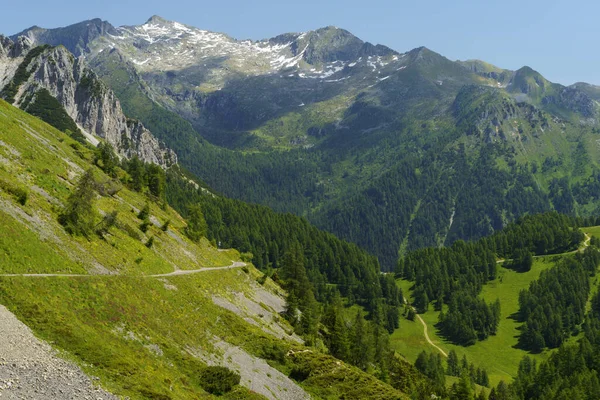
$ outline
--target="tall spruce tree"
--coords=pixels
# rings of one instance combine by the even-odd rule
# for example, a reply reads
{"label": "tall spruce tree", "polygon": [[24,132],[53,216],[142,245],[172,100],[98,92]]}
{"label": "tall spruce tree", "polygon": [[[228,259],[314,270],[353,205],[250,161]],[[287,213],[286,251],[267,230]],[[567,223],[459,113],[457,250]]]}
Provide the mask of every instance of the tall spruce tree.
{"label": "tall spruce tree", "polygon": [[78,182],[75,189],[68,198],[66,204],[59,217],[59,223],[64,226],[66,231],[73,235],[82,235],[88,237],[92,234],[96,223],[97,213],[94,207],[94,201],[96,194],[96,183],[92,169],[88,169],[81,177]]}

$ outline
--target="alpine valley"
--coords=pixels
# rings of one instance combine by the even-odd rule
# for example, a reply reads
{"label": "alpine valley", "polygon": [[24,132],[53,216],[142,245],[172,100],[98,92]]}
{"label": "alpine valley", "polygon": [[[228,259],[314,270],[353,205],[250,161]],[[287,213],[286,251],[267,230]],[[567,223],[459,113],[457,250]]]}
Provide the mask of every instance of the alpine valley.
{"label": "alpine valley", "polygon": [[[320,227],[356,243],[378,256],[384,269],[392,270],[398,254],[425,246],[437,246],[488,235],[523,214],[554,209],[576,215],[590,215],[598,208],[598,88],[583,83],[567,87],[549,82],[528,66],[512,72],[478,61],[454,62],[424,47],[401,53],[386,47],[363,42],[344,29],[328,27],[305,33],[288,33],[263,41],[238,40],[153,16],[143,25],[117,27],[97,19],[58,29],[30,28],[12,37],[38,45],[62,46],[83,59],[102,81],[114,91],[127,117],[141,121],[154,135],[177,153],[180,164],[221,194],[303,216]],[[265,261],[268,255],[251,243],[248,249]]]}
{"label": "alpine valley", "polygon": [[12,36],[0,36],[0,396],[9,398],[246,399],[449,399],[453,400],[600,399],[600,282],[600,88],[583,82],[568,86],[550,82],[529,66],[509,71],[478,60],[453,61],[422,46],[404,53],[360,40],[346,30],[331,26],[304,33],[286,33],[264,41],[240,40],[153,16],[142,25],[116,27],[99,18],[52,30],[35,26]]}

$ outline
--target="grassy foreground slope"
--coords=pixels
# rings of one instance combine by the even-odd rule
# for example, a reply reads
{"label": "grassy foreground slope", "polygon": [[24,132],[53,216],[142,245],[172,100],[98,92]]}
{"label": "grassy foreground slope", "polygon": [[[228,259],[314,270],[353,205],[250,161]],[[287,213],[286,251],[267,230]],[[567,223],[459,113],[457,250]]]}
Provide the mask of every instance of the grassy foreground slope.
{"label": "grassy foreground slope", "polygon": [[[218,251],[203,238],[199,243],[192,242],[182,233],[186,223],[174,210],[150,203],[150,225],[145,234],[139,227],[141,223],[137,215],[149,199],[129,190],[96,169],[94,173],[101,192],[114,194],[96,195],[95,206],[100,215],[118,211],[116,224],[102,236],[72,237],[57,223],[58,215],[82,173],[91,167],[92,151],[78,144],[66,135],[0,100],[0,231],[0,301],[39,336],[51,343],[90,374],[99,378],[99,384],[116,394],[134,399],[193,399],[214,397],[204,390],[200,376],[207,365],[223,365],[240,373],[242,383],[224,398],[304,398],[309,394],[314,398],[407,398],[403,394],[360,370],[303,345],[287,323],[278,314],[284,307],[281,289],[268,279],[263,286],[256,282],[261,275],[251,264],[243,268],[236,251]],[[297,381],[288,377],[296,371],[305,371],[308,364],[311,372]],[[156,277],[178,270],[199,271],[195,274]]]}

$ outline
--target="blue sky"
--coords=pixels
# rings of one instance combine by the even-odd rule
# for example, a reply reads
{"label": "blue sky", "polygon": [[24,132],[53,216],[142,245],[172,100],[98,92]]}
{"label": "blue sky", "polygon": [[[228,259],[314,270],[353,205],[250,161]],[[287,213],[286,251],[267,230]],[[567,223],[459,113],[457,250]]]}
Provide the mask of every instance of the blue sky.
{"label": "blue sky", "polygon": [[130,25],[142,23],[154,14],[204,29],[223,32],[240,39],[261,39],[292,31],[299,32],[329,25],[345,28],[364,40],[385,45],[402,52],[420,46],[425,46],[451,59],[463,59],[478,58],[504,68],[517,69],[525,64],[539,71],[550,80],[565,84],[583,81],[600,85],[600,51],[597,40],[600,35],[600,24],[596,21],[600,11],[600,2],[591,1],[515,0],[494,1],[380,0],[297,0],[293,1],[279,0],[101,0],[95,1],[73,0],[30,0],[26,2],[11,2],[3,7],[0,17],[0,33],[13,34],[30,26],[57,27],[96,17],[107,20],[114,25]]}

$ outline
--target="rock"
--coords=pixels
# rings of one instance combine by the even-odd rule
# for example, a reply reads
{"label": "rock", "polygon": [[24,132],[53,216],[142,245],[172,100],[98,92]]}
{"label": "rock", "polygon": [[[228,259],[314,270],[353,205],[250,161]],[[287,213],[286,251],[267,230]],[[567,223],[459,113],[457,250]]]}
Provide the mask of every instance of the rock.
{"label": "rock", "polygon": [[[14,105],[25,107],[30,102],[40,88],[46,89],[63,106],[67,113],[83,131],[90,135],[90,141],[98,143],[94,136],[102,138],[111,144],[119,155],[129,158],[135,155],[145,161],[167,167],[177,163],[177,155],[157,140],[140,122],[128,119],[123,112],[119,101],[112,91],[106,86],[86,64],[83,58],[75,58],[63,45],[54,48],[50,48],[33,58],[27,67],[31,74],[28,80],[21,85],[14,99]],[[0,37],[0,90],[11,81],[17,68],[2,68],[2,64],[20,64],[21,60],[18,55],[25,53],[31,48],[31,38],[19,37],[15,43],[4,37]],[[3,61],[1,55],[5,55]]]}

